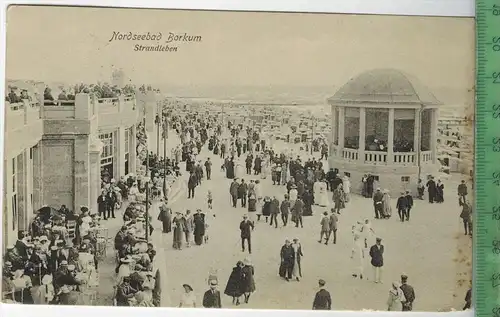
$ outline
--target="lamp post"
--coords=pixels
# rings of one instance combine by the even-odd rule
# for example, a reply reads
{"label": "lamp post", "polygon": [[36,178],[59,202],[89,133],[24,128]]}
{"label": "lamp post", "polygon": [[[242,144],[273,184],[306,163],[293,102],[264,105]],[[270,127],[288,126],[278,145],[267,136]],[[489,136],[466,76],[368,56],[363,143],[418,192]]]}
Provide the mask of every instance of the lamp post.
{"label": "lamp post", "polygon": [[146,232],[145,236],[146,242],[149,242],[149,224],[150,226],[149,219],[149,190],[150,180],[149,173],[150,175],[149,166],[149,149],[148,145],[149,143],[147,139],[146,117],[146,107],[144,107],[144,113],[143,119],[144,127],[146,138],[146,165],[145,190],[146,196],[145,205],[145,210],[146,216],[145,214],[146,226]]}
{"label": "lamp post", "polygon": [[164,199],[167,200],[168,198],[166,194],[167,194],[167,183],[166,179],[167,173],[166,175],[167,169],[167,159],[166,161],[167,155],[167,149],[168,129],[168,118],[167,116],[163,117],[162,115],[163,123],[163,150],[164,168],[163,187]]}

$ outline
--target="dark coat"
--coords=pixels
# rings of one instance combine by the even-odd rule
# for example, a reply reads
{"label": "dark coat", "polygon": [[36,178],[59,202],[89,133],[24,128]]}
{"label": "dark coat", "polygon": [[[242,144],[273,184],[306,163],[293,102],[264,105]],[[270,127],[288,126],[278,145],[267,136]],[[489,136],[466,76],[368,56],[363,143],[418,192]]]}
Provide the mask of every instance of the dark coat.
{"label": "dark coat", "polygon": [[332,305],[331,297],[330,293],[324,289],[320,289],[316,294],[314,300],[312,309],[315,310],[331,310],[331,303]]}
{"label": "dark coat", "polygon": [[243,275],[243,283],[242,288],[244,292],[249,293],[253,292],[256,290],[254,277],[255,271],[253,266],[249,265],[245,265],[242,269]]}
{"label": "dark coat", "polygon": [[399,210],[405,210],[409,208],[409,206],[407,198],[403,196],[400,196],[397,201],[396,208]]}
{"label": "dark coat", "polygon": [[208,290],[204,293],[203,300],[203,307],[208,308],[222,308],[221,302],[220,293],[218,290],[212,291],[213,290]]}
{"label": "dark coat", "polygon": [[233,269],[228,280],[224,293],[226,295],[233,297],[239,297],[243,295],[244,291],[243,292],[244,275],[242,271],[242,267],[237,266],[233,268]]}
{"label": "dark coat", "polygon": [[377,246],[378,245],[374,245],[370,248],[370,252],[369,253],[371,258],[371,262],[372,266],[377,267],[382,267],[384,264],[383,259],[384,247],[383,245]]}
{"label": "dark coat", "polygon": [[413,198],[410,194],[409,194],[404,197],[406,198],[408,205],[408,209],[411,209],[412,208],[414,203]]}
{"label": "dark coat", "polygon": [[254,225],[251,221],[247,220],[248,221],[243,220],[240,224],[241,239],[242,238],[250,238],[251,236],[251,231],[253,230],[254,226]]}
{"label": "dark coat", "polygon": [[278,200],[279,199],[273,199],[271,202],[271,208],[270,210],[271,214],[278,214],[280,211],[280,204]]}

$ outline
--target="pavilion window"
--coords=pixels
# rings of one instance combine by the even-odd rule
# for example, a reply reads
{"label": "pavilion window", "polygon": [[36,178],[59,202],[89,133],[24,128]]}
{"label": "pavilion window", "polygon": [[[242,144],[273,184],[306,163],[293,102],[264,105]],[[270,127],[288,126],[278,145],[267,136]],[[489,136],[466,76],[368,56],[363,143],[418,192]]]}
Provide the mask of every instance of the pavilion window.
{"label": "pavilion window", "polygon": [[432,110],[430,109],[426,109],[422,111],[421,118],[421,131],[420,140],[421,150],[424,151],[429,151],[431,148],[431,134],[432,114]]}
{"label": "pavilion window", "polygon": [[359,108],[345,108],[344,123],[344,148],[357,149],[359,148],[359,134],[360,116],[360,112]]}
{"label": "pavilion window", "polygon": [[402,176],[401,179],[401,181],[405,183],[409,183],[410,181],[410,177],[408,176]]}
{"label": "pavilion window", "polygon": [[366,108],[365,146],[365,150],[372,151],[387,151],[388,137],[388,127],[389,113],[387,109],[376,109]]}
{"label": "pavilion window", "polygon": [[395,109],[394,124],[394,152],[415,152],[414,147],[415,119],[415,111],[412,109]]}

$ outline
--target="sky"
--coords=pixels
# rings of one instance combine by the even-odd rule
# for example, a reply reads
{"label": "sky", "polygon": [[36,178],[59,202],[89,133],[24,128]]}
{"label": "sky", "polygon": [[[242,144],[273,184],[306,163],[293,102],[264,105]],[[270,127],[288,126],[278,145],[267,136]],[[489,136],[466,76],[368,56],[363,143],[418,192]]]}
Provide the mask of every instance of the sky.
{"label": "sky", "polygon": [[[151,83],[179,85],[250,86],[340,86],[355,75],[374,68],[396,68],[415,76],[428,87],[447,87],[466,91],[474,85],[475,54],[474,49],[474,20],[470,18],[411,17],[325,14],[176,11],[157,10],[24,6],[11,6],[7,13],[7,53],[6,78],[11,79],[29,79],[52,82],[87,82],[108,81],[113,68],[120,68],[136,83]],[[169,32],[201,36],[201,42],[168,43],[178,47],[177,52],[134,52],[134,45],[164,45]],[[143,34],[149,31],[152,35],[162,32],[162,41],[109,41],[114,32]]]}

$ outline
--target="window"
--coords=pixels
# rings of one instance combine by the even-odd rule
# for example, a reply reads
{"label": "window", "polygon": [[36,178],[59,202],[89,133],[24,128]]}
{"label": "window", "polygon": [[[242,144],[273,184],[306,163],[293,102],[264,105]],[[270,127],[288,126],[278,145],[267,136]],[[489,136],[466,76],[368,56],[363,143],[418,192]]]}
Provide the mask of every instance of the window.
{"label": "window", "polygon": [[410,182],[410,177],[408,176],[402,176],[401,179],[402,182],[406,182],[406,183]]}
{"label": "window", "polygon": [[352,175],[348,172],[344,172],[344,175],[348,177],[349,177]]}
{"label": "window", "polygon": [[379,176],[377,175],[372,175],[372,176],[375,181],[379,181]]}
{"label": "window", "polygon": [[113,163],[114,150],[113,143],[113,133],[105,133],[99,135],[100,140],[103,142],[103,146],[101,156],[101,165],[108,165]]}
{"label": "window", "polygon": [[125,153],[128,154],[129,152],[130,133],[130,129],[125,129],[125,136],[124,145]]}
{"label": "window", "polygon": [[17,228],[18,217],[17,212],[17,195],[15,192],[12,196],[12,230],[14,230],[14,232]]}

